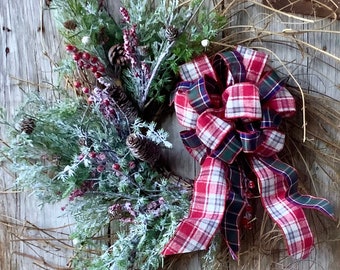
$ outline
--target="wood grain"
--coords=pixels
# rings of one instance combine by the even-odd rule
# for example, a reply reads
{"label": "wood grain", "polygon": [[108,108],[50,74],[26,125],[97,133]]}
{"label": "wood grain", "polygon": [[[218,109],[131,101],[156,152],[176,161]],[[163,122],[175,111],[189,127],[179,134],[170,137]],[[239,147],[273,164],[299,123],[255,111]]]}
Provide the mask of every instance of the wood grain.
{"label": "wood grain", "polygon": [[[32,0],[0,1],[0,106],[7,108],[9,119],[23,99],[22,88],[26,91],[37,91],[48,93],[48,83],[54,83],[56,79],[50,59],[58,59],[61,54],[61,40],[56,30],[51,14],[44,1]],[[63,204],[41,208],[33,197],[25,193],[12,193],[8,191],[13,185],[13,178],[5,169],[0,169],[0,270],[18,270],[63,269],[72,253],[67,245],[72,245],[67,240],[55,241],[54,238],[65,239],[72,229],[67,225],[73,222],[67,217],[59,218],[60,208]],[[326,227],[319,214],[313,214],[308,217],[312,222],[317,244],[309,260],[296,261],[286,256],[281,238],[278,246],[283,251],[273,254],[265,254],[258,252],[266,248],[258,234],[253,231],[245,233],[242,237],[243,250],[247,250],[248,245],[254,245],[253,253],[242,253],[240,263],[232,261],[227,256],[222,258],[223,268],[228,270],[241,269],[295,269],[299,270],[312,269],[317,270],[322,269],[335,270],[339,268],[340,255],[337,241],[323,241],[327,239],[339,239],[339,232],[332,223],[327,221]],[[295,49],[287,45],[287,41],[283,38],[267,41],[265,46],[277,55],[271,55],[270,64],[286,74],[278,58],[283,59],[304,88],[325,94],[340,101],[340,82],[339,63],[315,51],[308,56],[302,55]],[[280,21],[267,10],[253,5],[244,5],[245,12],[236,12],[230,20],[233,25],[255,23],[260,28],[279,32],[286,28],[302,31],[301,38],[321,49],[340,57],[339,44],[339,36],[331,32],[314,32],[304,33],[305,25],[297,25],[287,17]],[[167,153],[167,161],[174,172],[186,177],[194,178],[199,168],[182,146],[178,133],[180,129],[174,117],[170,116],[164,123],[164,127],[172,134],[170,138],[175,148]],[[201,270],[200,254],[192,253],[181,257],[173,266],[174,270]],[[329,198],[340,214],[340,195],[332,193],[332,183],[328,181],[326,172],[317,194]],[[321,20],[317,23],[319,28],[334,31],[340,31],[340,22],[331,24],[326,20]],[[266,217],[262,215],[263,209],[259,208],[257,217],[260,225]],[[36,226],[52,234],[47,241],[46,232],[39,230]],[[6,135],[3,127],[0,131],[0,139]],[[271,220],[268,220],[266,229],[272,229]],[[255,47],[263,44],[251,43]],[[211,266],[211,270],[218,269]],[[109,3],[118,4],[113,1]],[[118,10],[111,7],[113,11]]]}

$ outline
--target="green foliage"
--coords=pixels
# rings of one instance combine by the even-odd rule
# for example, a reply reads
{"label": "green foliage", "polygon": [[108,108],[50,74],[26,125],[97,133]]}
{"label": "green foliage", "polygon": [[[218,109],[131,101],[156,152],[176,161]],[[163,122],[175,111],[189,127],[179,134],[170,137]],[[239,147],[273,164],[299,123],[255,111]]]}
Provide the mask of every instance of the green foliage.
{"label": "green foliage", "polygon": [[118,234],[118,240],[110,247],[106,251],[102,256],[94,260],[89,269],[115,269],[119,270],[130,269],[139,269],[143,270],[154,269],[158,269],[162,264],[163,258],[159,255],[165,245],[171,238],[175,230],[180,219],[183,215],[183,210],[187,211],[189,206],[187,196],[187,194],[181,192],[179,188],[164,181],[158,184],[161,191],[161,195],[164,195],[164,199],[167,203],[162,208],[160,212],[160,216],[156,216],[149,214],[138,216],[133,223],[129,226],[128,231],[122,232]]}
{"label": "green foliage", "polygon": [[[26,117],[35,119],[35,127],[31,135],[24,132],[14,123],[9,133],[8,146],[1,149],[2,155],[12,160],[11,168],[17,175],[16,183],[18,188],[32,191],[43,203],[51,203],[69,198],[65,209],[77,221],[71,238],[81,245],[76,249],[76,256],[72,262],[74,269],[107,269],[109,265],[113,264],[125,269],[126,264],[140,266],[144,269],[157,269],[161,261],[160,250],[169,238],[188,205],[188,199],[182,188],[167,182],[162,174],[145,163],[134,159],[129,153],[125,144],[125,138],[117,134],[117,127],[105,119],[97,106],[88,106],[82,99],[65,97],[52,103],[34,94],[23,106],[15,118],[17,122]],[[106,229],[112,220],[121,220],[118,240],[100,258],[86,252],[92,248],[98,248],[98,243],[93,239]],[[136,132],[147,128],[146,135],[160,143],[170,144],[166,141],[167,133],[163,130],[156,130],[156,123],[146,123],[140,120],[135,123]],[[131,210],[119,212],[116,217],[107,210],[114,205],[127,205],[131,205]],[[159,205],[150,210],[148,204],[160,201]],[[123,219],[130,218],[128,222]],[[101,268],[97,264],[103,264]]]}
{"label": "green foliage", "polygon": [[[148,100],[160,102],[164,102],[173,88],[178,74],[178,67],[203,52],[205,48],[201,44],[202,39],[214,40],[226,23],[226,18],[206,8],[203,1],[190,1],[185,5],[180,5],[180,1],[176,0],[170,1],[165,0],[157,1],[148,1],[126,0],[122,2],[129,12],[131,19],[131,25],[137,24],[137,31],[139,46],[147,46],[149,54],[143,61],[150,64],[151,80],[147,94]],[[127,89],[136,100],[141,98],[141,91],[139,87],[145,88],[134,75],[135,70],[128,70],[125,75],[126,81],[131,80],[126,85]],[[173,42],[169,42],[166,38],[165,31],[168,26],[173,26],[180,32]],[[146,102],[140,106],[142,109]]]}
{"label": "green foliage", "polygon": [[[110,16],[103,7],[99,6],[100,1],[96,0],[78,1],[80,0],[56,0],[52,2],[52,7],[55,11],[54,14],[57,22],[59,30],[66,42],[75,45],[78,49],[87,51],[98,56],[102,62],[107,63],[106,51],[111,45],[122,42],[122,33],[120,28],[116,22]],[[74,29],[67,29],[64,23],[68,21],[74,21],[76,26]],[[89,41],[84,43],[85,42],[81,40],[85,37],[89,37]]]}
{"label": "green foliage", "polygon": [[[107,65],[101,79],[89,87],[88,97],[93,97],[95,101],[90,105],[80,97],[70,97],[63,89],[58,92],[59,99],[52,102],[37,95],[29,96],[27,101],[18,111],[13,123],[7,122],[5,112],[0,110],[0,123],[8,128],[8,144],[0,149],[1,160],[5,160],[17,177],[16,188],[28,190],[35,194],[43,203],[52,203],[64,200],[68,201],[64,208],[76,220],[75,229],[71,236],[75,243],[75,256],[71,262],[73,269],[158,269],[162,263],[160,252],[173,234],[179,221],[188,210],[189,200],[185,188],[169,181],[164,175],[161,168],[157,169],[132,157],[126,145],[126,136],[131,132],[140,133],[159,144],[171,148],[171,143],[167,141],[168,134],[162,129],[157,129],[157,123],[149,123],[139,118],[131,127],[121,120],[127,103],[117,90],[124,89],[135,99],[131,104],[139,104],[142,112],[148,104],[167,103],[177,76],[180,64],[191,60],[205,49],[200,45],[203,39],[213,40],[225,23],[225,18],[205,8],[202,1],[196,0],[183,3],[178,0],[143,1],[133,0],[124,0],[123,4],[127,9],[132,21],[126,25],[120,25],[99,5],[102,1],[54,0],[53,6],[60,31],[66,42],[81,51],[87,51]],[[108,49],[114,44],[123,43],[122,29],[136,25],[138,45],[147,48],[146,55],[137,55],[139,63],[135,66],[122,67],[108,66],[107,55]],[[116,224],[116,241],[110,246],[96,240],[112,223]],[[68,58],[63,60],[57,71],[62,74],[72,74],[78,68],[74,61]],[[23,119],[34,119],[34,126],[32,132],[25,132],[20,125]],[[165,32],[170,25],[180,31],[173,41],[166,38]],[[116,101],[110,91],[115,91],[122,104]],[[66,27],[65,22],[73,22],[73,27]],[[87,252],[100,249],[101,254]],[[142,66],[149,68],[149,74]],[[112,77],[113,73],[120,78]]]}
{"label": "green foliage", "polygon": [[156,128],[157,124],[154,122],[148,123],[139,119],[138,118],[132,126],[134,133],[141,134],[145,133],[145,136],[149,139],[157,143],[157,144],[161,144],[167,148],[171,148],[172,144],[171,143],[167,141],[168,135],[168,133],[163,129],[158,129]]}

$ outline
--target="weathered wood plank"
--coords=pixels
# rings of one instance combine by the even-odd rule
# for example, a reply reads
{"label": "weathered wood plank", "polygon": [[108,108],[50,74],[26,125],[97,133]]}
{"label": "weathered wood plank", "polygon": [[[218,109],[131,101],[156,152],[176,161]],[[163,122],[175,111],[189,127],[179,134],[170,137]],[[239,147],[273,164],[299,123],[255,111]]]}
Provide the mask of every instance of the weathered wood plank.
{"label": "weathered wood plank", "polygon": [[[56,78],[53,72],[53,66],[49,58],[56,60],[60,57],[60,38],[56,30],[50,11],[46,8],[45,1],[33,0],[29,1],[0,1],[0,26],[2,26],[0,48],[0,106],[6,108],[9,120],[25,97],[23,92],[39,91],[48,95],[49,87],[48,83],[52,83]],[[62,213],[60,210],[61,204],[41,208],[38,201],[34,197],[24,193],[6,193],[14,184],[13,177],[4,170],[0,170],[0,192],[2,210],[0,218],[0,269],[53,269],[53,267],[65,267],[68,259],[72,253],[66,248],[65,244],[72,244],[67,240],[70,229],[67,225],[73,222],[68,217],[58,218]],[[3,126],[0,131],[0,137],[4,138],[6,133]],[[63,227],[49,232],[40,229]],[[67,239],[60,242],[52,238],[58,238]]]}

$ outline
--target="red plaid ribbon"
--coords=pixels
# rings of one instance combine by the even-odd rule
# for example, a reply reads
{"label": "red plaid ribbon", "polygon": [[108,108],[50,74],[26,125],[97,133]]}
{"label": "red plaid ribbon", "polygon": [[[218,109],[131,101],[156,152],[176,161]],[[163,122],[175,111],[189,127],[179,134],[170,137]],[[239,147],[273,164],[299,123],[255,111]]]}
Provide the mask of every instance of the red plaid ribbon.
{"label": "red plaid ribbon", "polygon": [[277,159],[277,154],[284,146],[284,134],[278,130],[282,117],[289,117],[295,113],[295,103],[293,98],[283,86],[283,82],[273,70],[265,71],[267,55],[238,45],[236,50],[215,55],[213,66],[205,55],[181,67],[180,72],[183,81],[178,85],[175,97],[175,108],[179,123],[190,130],[180,132],[183,142],[188,151],[201,165],[201,171],[194,184],[194,192],[189,215],[181,221],[173,237],[162,251],[162,255],[168,255],[206,249],[209,245],[216,231],[220,227],[233,258],[237,260],[240,247],[240,227],[241,219],[245,214],[245,209],[248,204],[249,186],[248,172],[253,171],[256,177],[262,204],[272,219],[282,229],[289,254],[297,258],[305,258],[311,251],[313,244],[313,237],[302,208],[306,207],[318,210],[333,218],[335,213],[327,200],[299,194],[297,190],[297,174],[294,168]]}

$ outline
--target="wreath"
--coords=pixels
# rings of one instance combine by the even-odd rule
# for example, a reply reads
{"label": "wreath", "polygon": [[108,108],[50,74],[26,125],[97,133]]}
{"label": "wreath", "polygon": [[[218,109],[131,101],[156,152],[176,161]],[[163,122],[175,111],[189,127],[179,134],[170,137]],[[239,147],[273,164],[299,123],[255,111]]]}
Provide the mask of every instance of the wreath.
{"label": "wreath", "polygon": [[[56,69],[65,81],[53,90],[61,97],[52,101],[37,95],[30,96],[16,117],[18,125],[6,124],[11,127],[11,142],[2,150],[16,174],[18,187],[29,188],[43,203],[68,202],[61,210],[71,214],[76,222],[72,237],[76,250],[69,266],[75,269],[159,269],[165,256],[208,249],[219,229],[232,257],[238,260],[240,248],[240,230],[253,228],[256,203],[259,197],[265,210],[282,231],[289,254],[297,258],[306,258],[313,247],[313,237],[302,208],[314,208],[334,219],[334,211],[327,200],[298,193],[297,174],[294,168],[279,159],[278,154],[283,148],[285,135],[279,125],[283,118],[292,116],[296,111],[294,98],[284,86],[284,82],[267,63],[268,54],[238,45],[223,52],[210,44],[222,34],[226,19],[218,9],[211,11],[200,1],[147,1],[125,0],[119,11],[120,18],[112,18],[102,1],[54,0],[53,4],[61,33],[65,40],[68,55]],[[162,117],[169,112],[169,103],[174,105],[178,122],[187,129],[180,133],[184,146],[201,166],[200,173],[194,181],[172,174],[162,157],[163,148],[171,148],[167,132],[161,127]],[[114,223],[115,231],[111,244],[103,246],[94,239]],[[88,249],[101,249],[100,255],[88,255]]]}

